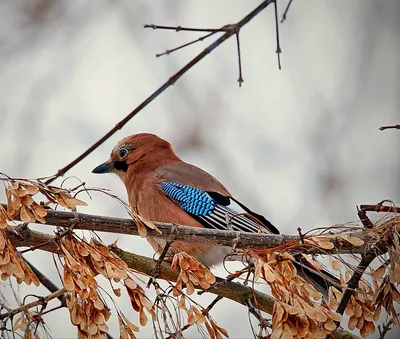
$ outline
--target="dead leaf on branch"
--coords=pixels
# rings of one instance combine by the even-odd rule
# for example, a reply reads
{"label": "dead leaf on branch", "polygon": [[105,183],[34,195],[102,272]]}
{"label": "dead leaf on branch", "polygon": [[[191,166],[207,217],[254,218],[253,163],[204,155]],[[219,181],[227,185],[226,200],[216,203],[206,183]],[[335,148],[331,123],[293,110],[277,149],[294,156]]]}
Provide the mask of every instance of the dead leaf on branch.
{"label": "dead leaf on branch", "polygon": [[[332,331],[336,329],[335,321],[340,321],[341,316],[329,307],[329,303],[321,300],[321,294],[310,284],[297,274],[297,271],[293,264],[294,257],[287,253],[275,253],[267,254],[264,258],[259,257],[255,262],[254,278],[256,282],[261,276],[268,283],[271,288],[271,293],[276,299],[273,309],[272,316],[272,329],[271,338],[307,338],[311,337],[318,338],[323,338]],[[314,266],[319,266],[311,257],[305,256],[306,260]]]}
{"label": "dead leaf on branch", "polygon": [[25,261],[17,251],[15,247],[7,237],[6,229],[0,229],[0,271],[2,280],[7,280],[10,276],[14,276],[18,284],[25,282],[28,286],[32,283],[37,286],[39,286],[40,282],[29,266],[27,265]]}
{"label": "dead leaf on branch", "polygon": [[195,289],[194,285],[198,285],[205,290],[211,287],[211,285],[215,283],[216,279],[214,275],[210,271],[208,268],[196,260],[195,258],[184,252],[176,253],[173,258],[171,266],[172,269],[179,267],[181,270],[176,283],[173,293],[174,296],[178,296],[182,294],[183,284],[187,285],[186,286],[186,293],[189,295],[193,294]]}
{"label": "dead leaf on branch", "polygon": [[162,232],[157,228],[155,224],[150,221],[147,220],[135,213],[129,208],[127,207],[128,214],[131,216],[135,223],[138,229],[138,234],[143,238],[147,237],[147,231],[146,227],[152,229],[161,234]]}
{"label": "dead leaf on branch", "polygon": [[[77,206],[86,206],[87,204],[83,201],[72,196],[72,191],[67,189],[46,185],[38,180],[19,180],[8,178],[6,190],[7,206],[7,215],[4,214],[4,211],[0,211],[0,228],[4,226],[4,219],[9,220],[19,217],[21,221],[28,223],[40,222],[45,224],[45,217],[47,214],[47,210],[43,207],[52,204],[58,204],[68,209],[75,210]],[[39,193],[40,193],[48,200],[44,202],[44,206],[36,202],[32,197]]]}
{"label": "dead leaf on branch", "polygon": [[[143,289],[135,279],[133,272],[122,259],[108,249],[108,247],[100,243],[92,241],[89,243],[84,240],[80,240],[73,236],[64,238],[64,244],[59,244],[64,260],[64,286],[71,294],[71,300],[68,307],[70,311],[71,321],[78,329],[78,338],[104,338],[108,329],[106,322],[110,316],[110,312],[100,296],[99,287],[95,277],[100,274],[111,282],[118,283],[123,283],[130,299],[132,307],[138,313],[141,326],[145,326],[148,320],[146,313],[150,314],[151,318],[155,319],[154,307],[145,294]],[[135,338],[134,332],[139,331],[139,327],[130,322],[122,313],[118,312],[118,319],[120,326],[120,338]],[[116,296],[121,296],[121,289],[112,287]]]}

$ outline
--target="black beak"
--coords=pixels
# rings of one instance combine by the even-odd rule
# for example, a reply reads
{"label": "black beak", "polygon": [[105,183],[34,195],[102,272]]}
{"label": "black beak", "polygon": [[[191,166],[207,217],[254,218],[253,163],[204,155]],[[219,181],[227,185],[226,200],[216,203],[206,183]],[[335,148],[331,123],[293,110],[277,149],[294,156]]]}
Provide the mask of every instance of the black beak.
{"label": "black beak", "polygon": [[93,169],[92,172],[93,173],[97,174],[108,173],[114,169],[114,163],[112,162],[106,162],[102,164],[101,164]]}

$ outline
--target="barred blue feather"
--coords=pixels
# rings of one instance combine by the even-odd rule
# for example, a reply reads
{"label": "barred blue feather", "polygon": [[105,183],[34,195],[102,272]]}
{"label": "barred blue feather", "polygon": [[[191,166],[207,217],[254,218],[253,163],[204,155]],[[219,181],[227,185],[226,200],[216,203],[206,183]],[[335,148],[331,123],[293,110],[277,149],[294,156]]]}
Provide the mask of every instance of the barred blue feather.
{"label": "barred blue feather", "polygon": [[210,214],[215,208],[216,203],[205,191],[192,187],[169,181],[167,182],[162,182],[161,186],[165,193],[171,198],[179,202],[180,207],[187,212],[196,216],[206,216]]}
{"label": "barred blue feather", "polygon": [[182,209],[194,217],[198,221],[206,227],[223,230],[232,230],[246,232],[258,232],[262,231],[272,233],[265,224],[257,223],[248,213],[241,213],[231,208],[227,207],[231,203],[230,198],[222,196],[214,192],[209,192],[193,187],[170,181],[160,183],[161,187],[167,196],[179,204]]}

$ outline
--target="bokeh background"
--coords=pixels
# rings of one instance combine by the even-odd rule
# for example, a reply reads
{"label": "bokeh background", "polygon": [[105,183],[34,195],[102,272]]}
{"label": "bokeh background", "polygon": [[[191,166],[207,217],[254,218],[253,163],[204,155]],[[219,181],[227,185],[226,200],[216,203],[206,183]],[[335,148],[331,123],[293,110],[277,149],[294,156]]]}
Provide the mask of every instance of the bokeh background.
{"label": "bokeh background", "polygon": [[[294,0],[285,23],[280,26],[283,68],[279,71],[277,65],[273,7],[269,7],[240,32],[244,83],[238,88],[238,69],[235,39],[231,39],[198,64],[105,143],[68,173],[93,186],[108,188],[125,200],[126,192],[115,176],[97,176],[90,173],[92,169],[107,158],[114,144],[125,136],[140,132],[152,132],[170,141],[183,159],[207,170],[222,181],[238,199],[256,211],[265,215],[285,233],[296,233],[299,226],[305,229],[357,220],[355,205],[375,203],[386,198],[400,203],[400,132],[395,130],[379,131],[379,126],[400,123],[400,89],[400,2],[396,0],[360,0],[346,1]],[[187,62],[212,41],[203,42],[158,59],[154,55],[201,36],[197,33],[145,30],[143,24],[157,24],[215,28],[238,21],[261,2],[252,0],[187,1],[101,0],[96,1],[2,0],[0,4],[0,171],[12,176],[32,178],[53,174],[96,141]],[[235,338],[251,338],[247,309],[223,300],[212,310],[212,316]],[[77,330],[70,324],[66,309],[50,313],[46,319],[53,338],[75,338]],[[82,212],[125,217],[127,213],[118,203],[96,193]],[[149,256],[154,253],[146,241],[136,236],[101,235],[106,243],[118,239],[123,248]],[[57,283],[61,285],[50,255],[36,251],[26,256]],[[137,315],[130,311],[128,300],[123,298],[117,302],[133,322],[138,323]],[[46,295],[46,289],[21,287],[20,295],[31,293]],[[16,302],[7,285],[1,285],[2,292],[12,304]],[[152,337],[152,326],[146,326],[137,336],[143,338]],[[118,337],[118,328],[115,319],[110,324],[112,336]],[[281,15],[288,0],[277,1]],[[400,332],[394,328],[386,338],[396,338]],[[187,331],[187,337],[198,337],[197,331]],[[40,225],[35,228],[44,231],[49,229]],[[204,306],[212,298],[203,297]],[[223,276],[224,269],[215,270]],[[77,184],[70,179],[70,187]]]}

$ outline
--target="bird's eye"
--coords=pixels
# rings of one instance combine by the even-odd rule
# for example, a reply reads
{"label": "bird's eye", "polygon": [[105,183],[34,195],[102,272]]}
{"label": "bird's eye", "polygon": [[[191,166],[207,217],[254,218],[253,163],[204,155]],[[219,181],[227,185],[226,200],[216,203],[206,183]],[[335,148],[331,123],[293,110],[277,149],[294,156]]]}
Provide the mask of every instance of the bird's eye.
{"label": "bird's eye", "polygon": [[125,148],[120,148],[118,152],[120,158],[124,158],[128,153],[128,150]]}

